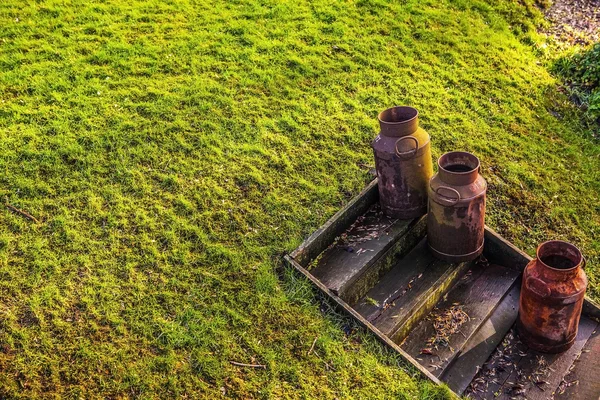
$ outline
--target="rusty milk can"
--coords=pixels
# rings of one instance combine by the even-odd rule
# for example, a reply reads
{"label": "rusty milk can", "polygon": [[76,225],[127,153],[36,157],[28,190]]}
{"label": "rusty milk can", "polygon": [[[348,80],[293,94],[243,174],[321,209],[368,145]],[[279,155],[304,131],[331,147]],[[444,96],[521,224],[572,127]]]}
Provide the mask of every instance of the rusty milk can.
{"label": "rusty milk can", "polygon": [[406,106],[388,108],[379,114],[380,133],[372,143],[375,159],[381,207],[385,214],[393,218],[408,219],[415,218],[426,213],[427,209],[427,185],[433,173],[430,145],[430,138],[426,131],[418,125],[418,111],[414,108]]}
{"label": "rusty milk can", "polygon": [[578,248],[569,243],[561,241],[548,241],[539,246],[536,253],[537,258],[531,261],[526,267],[523,274],[520,299],[519,317],[517,325],[520,338],[525,344],[534,349],[543,352],[556,353],[564,351],[572,346],[577,335],[579,321],[584,301],[587,279],[583,267],[585,263],[582,255]]}
{"label": "rusty milk can", "polygon": [[431,180],[429,186],[429,206],[427,223],[428,243],[431,250],[436,257],[451,262],[460,262],[472,260],[478,257],[483,251],[485,227],[484,223],[487,183],[479,173],[480,167],[479,159],[472,154],[465,152],[450,152],[441,156],[438,160],[438,172]]}

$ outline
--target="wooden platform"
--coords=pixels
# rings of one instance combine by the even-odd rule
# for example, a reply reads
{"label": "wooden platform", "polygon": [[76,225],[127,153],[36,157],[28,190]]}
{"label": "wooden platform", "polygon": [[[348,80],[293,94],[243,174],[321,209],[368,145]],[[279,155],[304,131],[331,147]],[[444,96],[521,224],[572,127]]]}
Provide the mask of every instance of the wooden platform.
{"label": "wooden platform", "polygon": [[513,325],[517,318],[521,274],[530,257],[486,227],[484,255],[473,262],[454,264],[435,259],[427,248],[425,217],[409,221],[393,220],[383,215],[378,206],[377,182],[375,181],[286,258],[287,263],[309,279],[338,306],[375,334],[381,341],[398,352],[428,378],[437,383],[445,382],[456,394],[482,399],[551,399],[600,399],[600,358],[599,307],[587,298],[575,345],[567,352],[557,355],[542,354],[529,350],[519,341]]}

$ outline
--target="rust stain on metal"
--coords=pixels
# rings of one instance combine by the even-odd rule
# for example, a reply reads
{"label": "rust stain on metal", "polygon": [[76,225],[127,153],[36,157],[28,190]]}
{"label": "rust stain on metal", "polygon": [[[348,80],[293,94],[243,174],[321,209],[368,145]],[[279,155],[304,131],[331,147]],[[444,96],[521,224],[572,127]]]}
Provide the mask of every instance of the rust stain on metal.
{"label": "rust stain on metal", "polygon": [[379,190],[381,206],[386,215],[394,218],[405,219],[412,219],[425,214],[427,210],[427,185],[433,173],[430,145],[430,138],[426,131],[418,125],[418,112],[414,107],[400,106],[387,109],[379,114],[380,133],[372,143],[375,159],[376,169],[379,180]]}
{"label": "rust stain on metal", "polygon": [[438,172],[431,180],[429,186],[429,205],[427,225],[428,239],[429,246],[435,256],[441,259],[451,262],[462,262],[476,259],[483,251],[485,224],[484,220],[485,212],[487,183],[479,173],[480,165],[479,159],[472,154],[465,152],[452,152],[442,155],[438,160]]}
{"label": "rust stain on metal", "polygon": [[587,278],[583,269],[584,259],[578,248],[569,243],[561,241],[548,241],[540,245],[537,250],[537,258],[531,261],[524,270],[521,291],[519,317],[517,325],[521,340],[533,349],[543,352],[558,353],[566,350],[572,346],[576,337],[587,285]]}

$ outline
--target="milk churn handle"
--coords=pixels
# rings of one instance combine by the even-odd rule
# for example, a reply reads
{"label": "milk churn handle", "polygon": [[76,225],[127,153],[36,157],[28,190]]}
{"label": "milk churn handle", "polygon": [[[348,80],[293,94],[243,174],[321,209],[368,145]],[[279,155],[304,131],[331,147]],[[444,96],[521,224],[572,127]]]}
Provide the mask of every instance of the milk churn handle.
{"label": "milk churn handle", "polygon": [[543,298],[550,296],[551,292],[546,283],[539,279],[531,276],[526,278],[526,285],[528,288],[539,296]]}
{"label": "milk churn handle", "polygon": [[[444,198],[448,199],[452,203],[448,204],[451,206],[454,205],[460,201],[460,193],[455,189],[450,187],[444,186],[439,186],[435,191],[436,194]],[[456,194],[456,198],[451,198],[442,194],[439,193],[440,189],[444,189],[452,192]]]}
{"label": "milk churn handle", "polygon": [[[402,159],[406,160],[411,158],[414,157],[417,152],[419,148],[419,143],[417,138],[413,136],[403,136],[396,141],[395,145],[395,149],[396,155]],[[415,141],[415,148],[407,152],[400,152],[398,149],[398,144],[402,141],[408,139]]]}

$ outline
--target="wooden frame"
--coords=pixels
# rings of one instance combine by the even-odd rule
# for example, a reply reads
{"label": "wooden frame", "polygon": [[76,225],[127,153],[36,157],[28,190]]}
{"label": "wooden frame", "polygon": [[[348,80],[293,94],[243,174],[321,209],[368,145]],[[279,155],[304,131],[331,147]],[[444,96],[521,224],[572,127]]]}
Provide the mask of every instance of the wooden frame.
{"label": "wooden frame", "polygon": [[[362,326],[372,332],[378,340],[398,353],[409,363],[426,378],[437,384],[441,384],[440,380],[431,373],[400,347],[356,311],[345,301],[330,290],[306,268],[325,250],[360,216],[364,214],[378,199],[377,179],[375,179],[346,205],[311,235],[296,249],[288,255],[284,256],[284,262],[306,278],[333,302],[336,308],[350,316]],[[484,255],[493,262],[500,263],[521,272],[532,258],[527,254],[502,237],[492,229],[486,226]],[[583,313],[594,320],[600,322],[600,306],[586,296]]]}

